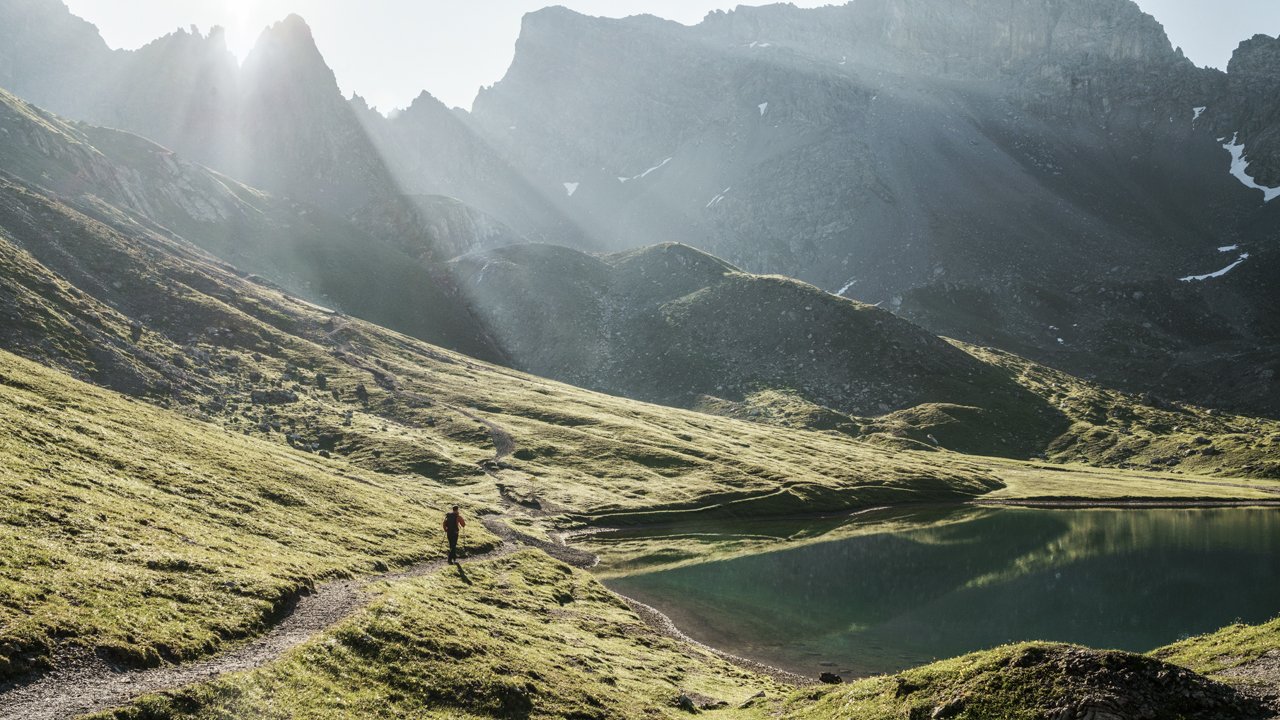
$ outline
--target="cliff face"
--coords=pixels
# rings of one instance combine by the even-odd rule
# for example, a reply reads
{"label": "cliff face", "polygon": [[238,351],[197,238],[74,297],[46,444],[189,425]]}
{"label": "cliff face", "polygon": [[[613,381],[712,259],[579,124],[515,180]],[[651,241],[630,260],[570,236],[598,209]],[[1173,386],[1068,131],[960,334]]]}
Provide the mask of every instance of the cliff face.
{"label": "cliff face", "polygon": [[90,111],[94,106],[94,82],[104,70],[115,65],[116,57],[99,35],[95,26],[73,15],[60,0],[4,0],[0,5],[0,85],[44,107],[74,115]]}
{"label": "cliff face", "polygon": [[[532,183],[480,134],[463,111],[449,108],[424,91],[408,108],[385,117],[374,111],[358,96],[352,98],[351,103],[366,132],[391,172],[401,193],[416,196],[443,196],[452,197],[518,231],[521,236],[536,241],[557,242],[589,247],[593,243],[545,195],[545,190]],[[447,206],[436,204],[442,211]]]}
{"label": "cliff face", "polygon": [[109,51],[93,26],[75,17],[57,0],[2,0],[0,10],[0,86],[62,115],[97,125],[124,129],[143,135],[196,160],[274,192],[317,204],[341,213],[355,209],[373,195],[392,192],[393,180],[348,105],[343,101],[334,77],[316,48],[308,26],[295,15],[265,31],[242,68],[227,50],[222,30],[215,28],[206,35],[181,29],[134,51]]}
{"label": "cliff face", "polygon": [[1228,66],[1226,88],[1221,99],[1229,115],[1218,123],[1225,135],[1228,127],[1248,144],[1249,173],[1263,186],[1280,187],[1280,37],[1257,35],[1239,45]]}
{"label": "cliff face", "polygon": [[[751,271],[785,273],[858,300],[890,307],[938,332],[1005,347],[1122,385],[1194,397],[1203,402],[1254,404],[1253,392],[1218,393],[1199,358],[1174,382],[1164,370],[1212,345],[1222,357],[1276,341],[1264,328],[1270,293],[1244,287],[1243,275],[1214,274],[1247,252],[1255,265],[1276,230],[1261,192],[1235,178],[1225,142],[1238,133],[1257,181],[1267,184],[1271,97],[1261,86],[1276,75],[1248,68],[1242,58],[1266,53],[1244,47],[1228,73],[1198,69],[1170,44],[1160,25],[1129,0],[969,1],[869,0],[808,11],[780,5],[712,13],[698,26],[686,27],[649,17],[610,21],[552,8],[527,15],[508,76],[475,99],[474,120],[559,206],[604,245],[622,250],[659,240],[683,242],[709,251]],[[1265,383],[1268,407],[1280,399],[1280,388]]]}

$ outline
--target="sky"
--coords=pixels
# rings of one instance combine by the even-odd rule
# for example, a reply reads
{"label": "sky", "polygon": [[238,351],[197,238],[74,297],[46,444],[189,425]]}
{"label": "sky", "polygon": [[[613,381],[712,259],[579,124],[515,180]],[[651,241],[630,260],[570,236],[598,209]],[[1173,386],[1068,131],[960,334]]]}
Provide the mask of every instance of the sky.
{"label": "sky", "polygon": [[[64,0],[74,13],[95,24],[111,47],[133,49],[174,30],[194,25],[204,32],[214,25],[226,27],[229,48],[243,59],[264,27],[294,12],[308,20],[320,49],[347,95],[355,91],[384,112],[407,106],[424,88],[451,106],[469,108],[479,88],[500,80],[510,63],[523,14],[550,4],[560,4],[586,14],[615,17],[647,13],[694,25],[713,9],[728,9],[739,4],[763,4],[701,0],[348,0]],[[1196,64],[1224,68],[1238,42],[1257,33],[1280,35],[1280,0],[1138,0],[1140,6],[1163,23],[1171,39]],[[830,0],[794,0],[803,8],[828,4]]]}

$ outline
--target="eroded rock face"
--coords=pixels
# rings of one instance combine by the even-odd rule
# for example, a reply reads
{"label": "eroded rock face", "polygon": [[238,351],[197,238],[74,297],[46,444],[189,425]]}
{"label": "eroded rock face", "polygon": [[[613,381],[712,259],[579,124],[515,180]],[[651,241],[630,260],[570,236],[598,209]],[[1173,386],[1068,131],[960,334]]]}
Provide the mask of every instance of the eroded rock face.
{"label": "eroded rock face", "polygon": [[1234,119],[1232,132],[1247,140],[1249,152],[1249,171],[1260,184],[1271,187],[1280,187],[1280,38],[1263,35],[1257,35],[1241,44],[1234,54],[1228,67],[1226,101]]}
{"label": "eroded rock face", "polygon": [[[554,7],[527,16],[508,76],[476,98],[474,119],[561,208],[608,247],[629,248],[662,240],[689,243],[753,272],[778,272],[902,313],[935,331],[1006,348],[1124,387],[1257,410],[1280,407],[1280,387],[1265,382],[1257,393],[1226,385],[1218,358],[1275,346],[1278,338],[1258,321],[1274,311],[1274,293],[1236,271],[1190,286],[1179,279],[1214,273],[1239,258],[1218,252],[1228,246],[1260,266],[1277,225],[1261,194],[1231,175],[1231,157],[1219,139],[1239,133],[1253,168],[1268,171],[1267,111],[1256,102],[1244,111],[1233,83],[1268,83],[1277,74],[1249,70],[1239,57],[1229,73],[1197,68],[1170,44],[1158,22],[1127,0],[1087,0],[937,3],[909,0],[880,0],[808,10],[780,5],[714,13],[691,29],[651,17],[599,20]],[[1180,322],[1165,322],[1175,308]]]}

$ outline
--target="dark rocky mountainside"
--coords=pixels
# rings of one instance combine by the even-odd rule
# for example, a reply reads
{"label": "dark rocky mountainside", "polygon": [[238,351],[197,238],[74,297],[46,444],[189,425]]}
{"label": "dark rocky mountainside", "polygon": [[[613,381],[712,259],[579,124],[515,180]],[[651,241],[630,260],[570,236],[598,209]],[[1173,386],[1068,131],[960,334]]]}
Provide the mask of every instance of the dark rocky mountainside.
{"label": "dark rocky mountainside", "polygon": [[[522,370],[612,394],[771,424],[838,432],[897,447],[936,448],[1020,458],[1046,457],[1109,465],[1194,467],[1202,461],[1190,433],[1269,432],[1254,421],[1228,418],[1229,432],[1203,409],[1114,392],[1004,353],[945,341],[885,310],[835,296],[788,277],[751,275],[689,246],[669,244],[600,257],[550,245],[521,245],[467,255],[454,261],[452,275],[511,363]],[[1236,472],[1264,475],[1280,473],[1280,465],[1269,460],[1270,446],[1242,436],[1232,450]]]}
{"label": "dark rocky mountainside", "polygon": [[[1196,68],[1171,46],[1158,23],[1127,0],[950,4],[881,0],[807,10],[781,5],[714,13],[692,28],[646,16],[606,21],[554,7],[527,16],[508,76],[477,98],[474,114],[449,109],[425,92],[406,110],[383,117],[357,97],[345,101],[302,19],[293,16],[267,30],[242,68],[235,65],[218,32],[179,31],[134,52],[114,51],[56,0],[0,0],[0,83],[67,115],[134,131],[275,196],[236,189],[230,206],[204,190],[172,201],[195,208],[130,207],[234,263],[314,299],[471,352],[520,349],[522,326],[491,342],[473,318],[494,315],[456,288],[444,260],[532,239],[589,250],[621,250],[670,240],[707,250],[752,273],[779,272],[910,319],[933,333],[998,347],[1131,391],[1263,414],[1280,413],[1280,291],[1276,269],[1280,204],[1264,202],[1273,179],[1276,40],[1261,35],[1242,44],[1227,73]],[[141,142],[133,135],[85,126],[77,130],[104,151]],[[457,319],[444,324],[474,330],[443,333],[418,311],[426,305]],[[268,223],[235,203],[272,204],[281,214]],[[530,303],[554,302],[565,287],[533,284],[549,294]],[[749,344],[727,343],[716,356],[747,352]],[[624,391],[655,398],[654,391],[628,382]],[[761,361],[745,354],[732,360],[745,367]],[[825,380],[796,377],[793,384],[816,386]],[[262,231],[279,241],[245,242]]]}
{"label": "dark rocky mountainside", "polygon": [[[807,10],[781,5],[714,13],[693,28],[644,16],[612,21],[552,8],[527,15],[513,65],[503,80],[477,97],[473,119],[599,241],[615,248],[677,240],[711,252],[753,272],[779,272],[865,302],[881,304],[938,332],[1006,348],[1126,387],[1270,413],[1280,408],[1273,363],[1277,338],[1268,328],[1274,291],[1242,279],[1240,270],[1198,281],[1249,254],[1240,269],[1263,264],[1280,228],[1274,204],[1232,175],[1231,138],[1246,147],[1249,171],[1261,185],[1274,184],[1275,129],[1273,39],[1260,36],[1242,45],[1228,73],[1196,68],[1171,46],[1158,23],[1127,0],[945,4],[886,0]],[[1248,391],[1219,381],[1229,374],[1246,374]]]}

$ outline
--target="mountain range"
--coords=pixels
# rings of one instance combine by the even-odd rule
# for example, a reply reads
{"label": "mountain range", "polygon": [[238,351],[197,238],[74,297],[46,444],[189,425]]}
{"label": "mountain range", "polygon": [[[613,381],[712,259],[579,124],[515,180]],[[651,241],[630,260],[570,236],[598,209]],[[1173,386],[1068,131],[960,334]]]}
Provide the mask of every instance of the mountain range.
{"label": "mountain range", "polygon": [[611,21],[553,7],[526,16],[507,76],[477,96],[473,111],[451,110],[425,92],[408,108],[383,117],[357,96],[344,100],[304,21],[295,15],[266,30],[242,65],[227,52],[221,32],[178,31],[135,51],[109,50],[95,30],[55,0],[6,0],[0,4],[0,85],[62,116],[134,132],[254,187],[311,205],[436,265],[463,253],[524,241],[546,242],[592,252],[616,252],[661,242],[679,242],[714,254],[749,272],[783,274],[865,303],[880,305],[941,335],[1003,348],[1121,388],[1247,412],[1274,413],[1279,407],[1275,238],[1280,222],[1273,186],[1280,186],[1279,39],[1259,35],[1240,44],[1226,72],[1196,67],[1171,45],[1159,24],[1128,0],[939,4],[883,0],[807,10],[781,5],[716,12],[692,28],[646,16]]}

